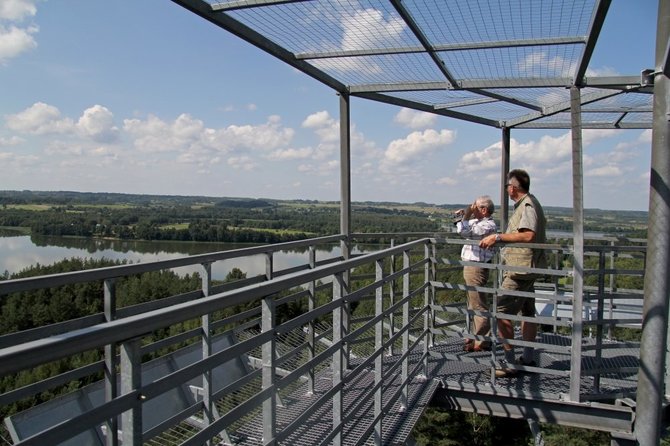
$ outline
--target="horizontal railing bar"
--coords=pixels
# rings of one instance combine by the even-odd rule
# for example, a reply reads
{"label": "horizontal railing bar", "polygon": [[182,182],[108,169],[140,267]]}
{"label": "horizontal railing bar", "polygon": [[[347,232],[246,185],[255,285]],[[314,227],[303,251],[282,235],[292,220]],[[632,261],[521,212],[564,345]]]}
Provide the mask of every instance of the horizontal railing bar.
{"label": "horizontal railing bar", "polygon": [[212,400],[216,400],[220,399],[226,395],[233,393],[243,388],[250,383],[256,379],[260,379],[262,376],[262,369],[259,368],[249,371],[246,375],[241,377],[233,382],[222,388],[212,394]]}
{"label": "horizontal railing bar", "polygon": [[640,342],[635,342],[617,341],[616,343],[604,342],[598,345],[582,345],[582,351],[612,350],[625,349],[640,349]]}
{"label": "horizontal railing bar", "polygon": [[264,274],[258,274],[258,275],[248,278],[241,279],[223,283],[221,284],[214,284],[210,290],[210,294],[217,294],[232,290],[241,288],[249,285],[261,283],[265,281],[266,279]]}
{"label": "horizontal railing bar", "polygon": [[635,276],[644,277],[645,271],[643,270],[617,270],[613,269],[607,270],[600,270],[591,269],[587,270],[584,270],[584,276],[597,276],[603,274],[622,276]]}
{"label": "horizontal railing bar", "polygon": [[212,332],[234,322],[244,321],[233,328],[235,333],[248,329],[256,325],[260,326],[261,322],[260,318],[257,318],[245,321],[246,318],[261,314],[260,306],[241,313],[211,323],[211,330]]}
{"label": "horizontal railing bar", "polygon": [[[197,299],[203,297],[202,290],[196,290],[185,293],[154,300],[131,306],[118,308],[116,311],[116,318],[119,319],[144,313],[169,306],[192,301]],[[102,294],[100,298],[102,301]]]}
{"label": "horizontal railing bar", "polygon": [[330,301],[310,311],[300,315],[275,327],[275,332],[278,334],[288,333],[295,328],[303,325],[311,320],[317,319],[318,317],[329,313],[334,309],[340,306],[342,302],[336,301]]}
{"label": "horizontal railing bar", "polygon": [[66,321],[16,332],[5,334],[0,337],[0,349],[13,345],[20,344],[38,339],[56,335],[63,333],[88,327],[105,322],[105,318],[103,313],[96,314]]}
{"label": "horizontal railing bar", "polygon": [[594,319],[582,321],[584,326],[614,325],[637,324],[642,324],[642,318],[640,314],[640,318],[617,318],[609,319],[605,318],[601,319]]}
{"label": "horizontal railing bar", "polygon": [[302,351],[306,349],[309,345],[309,341],[305,341],[294,347],[290,351],[276,358],[276,367],[281,367],[289,362]]}
{"label": "horizontal railing bar", "polygon": [[14,402],[19,400],[53,388],[54,387],[100,372],[104,372],[105,366],[104,361],[100,360],[86,365],[42,380],[13,390],[10,390],[0,395],[0,406],[6,406]]}
{"label": "horizontal railing bar", "polygon": [[316,355],[310,360],[300,366],[285,376],[276,381],[276,386],[279,388],[284,388],[296,380],[303,376],[305,372],[319,364],[329,361],[331,359],[334,352],[342,346],[337,344],[333,344],[321,352]]}
{"label": "horizontal railing bar", "polygon": [[276,308],[277,307],[290,303],[295,301],[303,297],[307,297],[309,294],[309,289],[303,289],[294,293],[280,298],[276,298],[274,302]]}

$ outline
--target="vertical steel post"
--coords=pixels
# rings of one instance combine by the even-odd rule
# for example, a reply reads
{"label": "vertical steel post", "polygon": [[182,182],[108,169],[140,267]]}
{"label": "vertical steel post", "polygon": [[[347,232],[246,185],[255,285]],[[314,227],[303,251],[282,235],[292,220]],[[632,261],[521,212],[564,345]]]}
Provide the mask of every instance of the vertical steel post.
{"label": "vertical steel post", "polygon": [[[594,366],[597,370],[602,368],[602,351],[604,327],[603,328],[604,318],[605,292],[605,270],[606,264],[605,251],[601,250],[599,253],[599,266],[598,282],[596,319],[599,321],[596,327],[596,346]],[[594,377],[594,382],[593,386],[594,392],[599,394],[600,390],[601,375],[599,371]]]}
{"label": "vertical steel post", "polygon": [[[316,353],[315,344],[315,328],[314,319],[310,319],[308,323],[308,361],[312,361],[314,358]],[[316,285],[315,281],[311,281],[308,285],[308,310],[310,313],[316,308],[316,298],[315,293]],[[315,370],[314,367],[310,367],[308,374],[308,393],[313,395],[314,391]],[[309,251],[309,265],[310,269],[314,269],[316,266],[316,251],[314,246],[310,244]]]}
{"label": "vertical steel post", "polygon": [[374,376],[375,386],[378,386],[374,396],[374,418],[376,420],[373,436],[375,445],[381,445],[383,436],[382,427],[382,407],[383,401],[382,397],[383,361],[384,354],[382,350],[383,344],[383,331],[384,319],[382,316],[384,310],[383,299],[383,259],[379,259],[375,261],[375,281],[380,284],[375,291],[375,315],[379,320],[375,325],[375,367]]}
{"label": "vertical steel post", "polygon": [[[202,373],[202,382],[204,421],[205,425],[209,426],[214,420],[212,396],[212,372],[210,368]],[[201,335],[202,357],[204,360],[212,355],[212,344],[210,322],[210,314],[204,314],[201,318]],[[211,262],[201,264],[203,271],[201,282],[203,297],[204,299],[211,294]],[[212,444],[211,441],[207,441],[206,445]]]}
{"label": "vertical steel post", "polygon": [[333,446],[341,446],[343,441],[342,435],[343,433],[342,416],[343,408],[343,360],[344,358],[342,340],[342,332],[344,297],[344,282],[343,273],[334,275],[332,301],[340,303],[333,310],[332,318],[333,320],[333,332],[332,337],[333,345],[340,345],[333,353],[332,362],[332,385],[336,390],[333,396],[333,429],[335,432],[332,443]]}
{"label": "vertical steel post", "polygon": [[638,378],[636,418],[645,422],[635,424],[634,432],[639,445],[653,445],[660,443],[661,417],[661,407],[667,391],[664,387],[664,371],[665,361],[668,355],[668,343],[658,341],[668,338],[668,313],[670,294],[670,235],[667,228],[670,215],[670,80],[663,70],[666,65],[666,49],[670,40],[670,0],[659,0],[656,46],[656,66],[654,80],[653,116],[648,229],[648,250],[645,271],[643,317],[643,330],[640,351],[640,366]]}
{"label": "vertical steel post", "polygon": [[[407,381],[409,374],[409,356],[407,353],[409,349],[409,316],[410,304],[408,299],[402,306],[402,325],[403,329],[402,342],[402,353],[406,357],[402,360],[401,375],[402,388],[399,403],[404,410],[408,407],[408,388]],[[403,252],[403,268],[405,272],[403,275],[403,299],[407,299],[410,294],[410,280],[411,276],[409,271],[410,263],[410,252],[407,250]]]}
{"label": "vertical steel post", "polygon": [[[120,366],[121,378],[121,394],[126,394],[141,388],[141,338],[134,338],[123,343],[120,348],[121,356]],[[142,445],[142,399],[139,397],[134,407],[122,414],[122,444],[127,445]]]}
{"label": "vertical steel post", "polygon": [[501,232],[505,232],[507,227],[509,210],[509,198],[506,185],[507,181],[507,174],[510,169],[510,145],[511,129],[503,126],[502,131],[501,169],[501,187],[500,210],[500,228]]}
{"label": "vertical steel post", "polygon": [[342,252],[345,259],[349,259],[350,252],[348,248],[349,246],[349,238],[351,234],[351,202],[350,155],[351,151],[350,146],[350,98],[348,94],[339,93],[340,115],[340,233],[345,236]]}
{"label": "vertical steel post", "polygon": [[424,374],[427,378],[429,371],[428,367],[429,357],[429,351],[433,344],[433,336],[431,330],[433,329],[434,313],[432,309],[435,299],[434,300],[435,291],[432,284],[436,279],[436,268],[435,263],[437,258],[436,247],[435,243],[426,242],[424,249],[424,254],[425,258],[431,260],[426,264],[424,272],[425,276],[424,280],[428,285],[425,290],[424,295],[424,306],[426,310],[424,314],[424,348],[423,352],[424,358],[423,362]]}
{"label": "vertical steel post", "polygon": [[276,433],[276,412],[277,390],[275,386],[275,376],[276,370],[275,355],[276,345],[274,333],[275,329],[275,308],[274,295],[264,297],[262,301],[261,322],[263,333],[271,332],[273,334],[270,340],[262,344],[262,389],[271,389],[268,396],[263,402],[263,444],[274,444]]}
{"label": "vertical steel post", "polygon": [[[262,333],[272,332],[273,334],[270,340],[262,345],[261,359],[262,363],[262,389],[272,389],[268,397],[263,402],[263,440],[264,444],[274,444],[276,433],[276,413],[277,391],[275,385],[276,361],[275,318],[275,306],[274,295],[264,296],[262,301],[261,314]],[[265,272],[266,280],[269,281],[273,279],[273,253],[269,252],[265,254]]]}
{"label": "vertical steel post", "polygon": [[[609,274],[609,286],[610,290],[609,307],[609,318],[612,319],[614,318],[614,314],[613,310],[614,306],[614,300],[613,296],[617,291],[616,277],[614,273]],[[610,269],[614,270],[616,267],[616,260],[618,256],[618,251],[615,251],[616,243],[613,239],[610,243],[612,250],[610,254]],[[608,340],[612,338],[612,326],[610,323],[608,326],[608,332],[607,336]]]}
{"label": "vertical steel post", "polygon": [[[341,193],[340,202],[340,233],[344,235],[344,239],[341,243],[342,254],[345,260],[349,260],[351,253],[351,163],[350,156],[351,152],[350,121],[350,97],[348,93],[339,93],[340,101],[340,189]],[[343,324],[344,336],[349,332],[350,314],[350,304],[347,303],[344,307],[343,318]],[[346,271],[343,275],[345,289],[347,294],[350,290],[350,272]],[[349,358],[349,346],[345,344],[344,368],[348,368]]]}
{"label": "vertical steel post", "polygon": [[[109,402],[118,396],[117,381],[117,374],[116,370],[118,365],[115,343],[106,344],[104,349],[105,361],[105,370],[104,374],[105,384],[105,401]],[[104,314],[106,322],[110,322],[116,319],[116,294],[115,289],[116,279],[113,278],[104,280]],[[105,441],[107,446],[114,446],[118,445],[118,419],[115,417],[106,421],[106,434]]]}
{"label": "vertical steel post", "polygon": [[584,215],[583,206],[583,174],[581,110],[581,95],[578,87],[572,85],[570,89],[571,107],[572,161],[573,193],[573,241],[574,245],[573,256],[573,293],[571,357],[571,366],[569,400],[578,402],[580,398],[581,364],[583,328],[583,275],[584,241],[583,219]]}
{"label": "vertical steel post", "polygon": [[[395,303],[395,292],[396,280],[389,280],[389,296],[390,298],[389,307],[392,307]],[[389,317],[389,338],[392,338],[395,333],[395,312],[390,312]],[[393,253],[390,257],[390,269],[389,274],[392,275],[396,272],[395,265],[395,256]],[[392,342],[389,346],[389,355],[394,355],[394,343]],[[395,240],[393,237],[390,242],[390,246],[392,249],[395,245]]]}

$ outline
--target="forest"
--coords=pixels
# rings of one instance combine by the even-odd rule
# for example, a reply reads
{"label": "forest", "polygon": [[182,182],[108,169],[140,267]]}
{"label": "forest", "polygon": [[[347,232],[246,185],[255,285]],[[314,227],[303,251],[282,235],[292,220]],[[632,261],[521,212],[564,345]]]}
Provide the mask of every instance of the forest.
{"label": "forest", "polygon": [[[161,196],[60,192],[0,191],[0,227],[26,228],[31,234],[157,240],[174,240],[273,243],[339,233],[339,203],[296,200]],[[83,284],[74,286],[3,296],[0,302],[0,335],[101,312],[102,284]],[[523,420],[501,419],[429,408],[420,421],[413,434],[419,445],[451,446],[460,444],[493,445],[532,444],[527,423]],[[430,232],[451,230],[453,213],[461,204],[441,205],[364,202],[352,204],[352,228],[354,232]],[[125,278],[117,284],[118,306],[124,307],[199,288],[201,280],[198,274],[179,276],[167,270]],[[617,211],[586,210],[586,230],[629,237],[644,237],[646,233],[646,213]],[[545,445],[606,445],[611,440],[607,434],[552,425],[542,425]],[[53,265],[35,266],[19,273],[3,276],[1,280],[108,266],[119,262],[84,259],[67,259]],[[64,370],[80,364],[58,362],[15,376],[0,378],[0,392],[50,376],[57,370]],[[571,208],[546,208],[550,230],[571,230]],[[0,409],[0,417],[24,409],[53,396],[48,393]],[[287,320],[306,310],[304,302],[286,308],[276,316],[281,320]],[[623,278],[618,287],[642,288],[641,278]],[[84,364],[100,359],[99,352],[90,352],[93,357],[67,359]],[[244,271],[234,270],[224,281],[234,281],[245,277]],[[363,303],[355,310],[361,314],[371,310]],[[60,390],[66,392],[88,383],[82,382]],[[464,299],[463,291],[452,294],[451,299]],[[232,313],[244,311],[247,307],[231,309]],[[157,339],[170,333],[154,333]],[[637,262],[619,258],[618,262]],[[622,263],[620,267],[639,267]],[[448,280],[460,281],[459,276]],[[372,271],[358,271],[363,275]]]}
{"label": "forest", "polygon": [[[0,227],[17,227],[30,229],[31,234],[149,240],[204,241],[239,243],[277,243],[339,233],[339,203],[304,200],[285,200],[189,196],[163,196],[99,193],[10,191],[0,191]],[[351,214],[353,232],[369,233],[450,231],[453,211],[466,206],[462,204],[394,203],[353,202]],[[646,238],[646,211],[606,211],[588,208],[585,212],[584,231],[639,238]],[[548,229],[558,231],[572,231],[572,208],[546,207]]]}

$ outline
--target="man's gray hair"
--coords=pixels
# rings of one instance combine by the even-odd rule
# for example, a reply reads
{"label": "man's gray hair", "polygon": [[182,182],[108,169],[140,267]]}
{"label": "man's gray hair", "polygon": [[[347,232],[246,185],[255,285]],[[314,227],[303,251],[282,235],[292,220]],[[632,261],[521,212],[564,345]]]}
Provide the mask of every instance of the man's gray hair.
{"label": "man's gray hair", "polygon": [[485,195],[478,197],[476,201],[480,203],[482,204],[480,205],[487,207],[488,211],[489,211],[489,215],[493,214],[493,213],[495,209],[493,201],[490,196],[486,195]]}

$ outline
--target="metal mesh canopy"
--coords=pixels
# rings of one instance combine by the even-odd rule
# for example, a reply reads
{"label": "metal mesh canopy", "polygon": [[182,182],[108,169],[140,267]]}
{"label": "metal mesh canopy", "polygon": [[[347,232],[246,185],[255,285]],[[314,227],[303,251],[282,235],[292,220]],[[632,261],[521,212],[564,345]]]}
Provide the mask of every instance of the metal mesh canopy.
{"label": "metal mesh canopy", "polygon": [[641,67],[631,67],[631,76],[589,77],[587,69],[611,0],[226,0],[221,1],[172,0],[253,44],[342,93],[501,128],[570,128],[569,86],[582,87],[582,128],[651,128],[653,86],[639,74]]}

